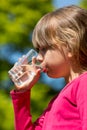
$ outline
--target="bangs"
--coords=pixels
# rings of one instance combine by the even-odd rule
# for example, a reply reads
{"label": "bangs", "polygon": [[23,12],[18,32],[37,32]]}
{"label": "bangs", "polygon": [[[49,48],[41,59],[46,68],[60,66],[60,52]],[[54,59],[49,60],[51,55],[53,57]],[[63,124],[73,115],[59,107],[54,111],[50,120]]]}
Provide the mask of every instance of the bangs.
{"label": "bangs", "polygon": [[52,40],[51,42],[46,39],[48,39],[46,35],[43,35],[41,30],[38,31],[38,32],[35,30],[34,30],[32,38],[32,40],[34,48],[37,48],[35,49],[40,48],[46,48],[50,46],[52,46]]}
{"label": "bangs", "polygon": [[32,37],[33,46],[37,49],[38,48],[43,48],[54,47],[55,45],[55,40],[53,39],[57,39],[54,37],[56,36],[53,22],[52,17],[49,17],[51,16],[47,14],[47,15],[44,16],[46,17],[41,17],[43,18],[39,21],[34,29]]}

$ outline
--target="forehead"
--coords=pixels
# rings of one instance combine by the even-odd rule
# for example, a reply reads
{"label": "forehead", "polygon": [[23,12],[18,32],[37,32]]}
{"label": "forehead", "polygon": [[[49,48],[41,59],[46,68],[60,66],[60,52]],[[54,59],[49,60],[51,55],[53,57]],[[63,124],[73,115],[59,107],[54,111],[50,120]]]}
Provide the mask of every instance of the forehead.
{"label": "forehead", "polygon": [[44,21],[39,22],[36,26],[33,32],[32,39],[33,44],[35,48],[45,48],[50,47],[55,45],[56,41],[55,38],[56,40],[55,36],[56,38],[56,29],[54,29],[53,23],[51,20],[49,23],[49,19],[47,23],[47,21],[42,22]]}

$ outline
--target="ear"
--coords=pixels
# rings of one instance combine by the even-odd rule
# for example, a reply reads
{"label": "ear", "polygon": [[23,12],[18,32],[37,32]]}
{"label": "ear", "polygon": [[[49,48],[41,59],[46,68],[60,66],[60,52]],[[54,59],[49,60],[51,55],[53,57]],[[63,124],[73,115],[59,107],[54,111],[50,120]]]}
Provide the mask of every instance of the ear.
{"label": "ear", "polygon": [[68,58],[72,58],[73,56],[72,52],[68,52]]}
{"label": "ear", "polygon": [[75,38],[73,38],[69,40],[69,44],[67,44],[68,57],[71,58],[74,56],[73,47],[75,47],[76,42]]}
{"label": "ear", "polygon": [[73,54],[72,50],[67,44],[67,56],[70,58],[72,58]]}

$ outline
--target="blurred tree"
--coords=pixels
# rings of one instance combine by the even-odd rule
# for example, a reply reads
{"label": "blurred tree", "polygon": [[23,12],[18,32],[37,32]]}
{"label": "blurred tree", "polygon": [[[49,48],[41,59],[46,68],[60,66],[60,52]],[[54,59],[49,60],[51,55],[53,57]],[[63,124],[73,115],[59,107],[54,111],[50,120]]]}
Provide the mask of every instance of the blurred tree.
{"label": "blurred tree", "polygon": [[[14,128],[13,124],[14,118],[12,106],[9,92],[13,85],[8,76],[8,70],[12,67],[14,62],[9,62],[12,61],[16,61],[13,59],[16,59],[19,54],[20,57],[20,52],[24,53],[22,52],[27,48],[32,47],[32,40],[31,42],[32,32],[34,27],[38,20],[46,13],[52,10],[53,10],[52,1],[50,0],[0,0],[0,89],[4,89],[5,91],[0,90],[0,101],[1,99],[0,106],[0,130],[13,130]],[[36,115],[37,117],[41,112],[43,109],[43,105],[44,107],[47,103],[50,97],[54,94],[51,90],[50,88],[46,88],[45,90],[42,84],[37,84],[35,88],[32,89],[32,94],[31,98],[32,102],[31,107],[32,108],[31,110],[34,116],[33,119],[34,120],[36,119]],[[36,107],[35,107],[37,102],[39,102],[38,106]],[[40,89],[41,85],[43,87]],[[45,100],[47,101],[44,102],[44,99]],[[37,112],[36,114],[36,110],[37,108]],[[43,103],[42,102],[41,100],[43,100]],[[48,94],[48,99],[47,97]],[[10,89],[9,87],[10,85]],[[36,98],[37,96],[37,100]]]}
{"label": "blurred tree", "polygon": [[82,7],[86,9],[87,9],[87,0],[81,0],[80,5]]}
{"label": "blurred tree", "polygon": [[[48,87],[45,85],[43,85],[39,83],[40,84],[36,84],[35,87],[32,88],[31,95],[31,112],[33,116],[32,115],[32,120],[35,121],[39,115],[41,115],[44,108],[45,107],[46,107],[49,101],[52,97],[53,95],[57,93],[57,92],[52,90]],[[6,95],[5,91],[0,91],[0,130],[14,130],[14,118],[13,107],[11,101],[11,97],[10,99],[8,95]]]}
{"label": "blurred tree", "polygon": [[[46,13],[52,10],[53,8],[52,4],[52,0],[0,0],[0,64],[0,88],[8,88],[9,84],[9,82],[7,82],[8,78],[8,74],[7,72],[13,65],[17,58],[17,56],[20,56],[26,48],[32,47],[32,39],[31,41],[32,36],[32,32],[34,28],[35,25],[40,18]],[[22,52],[20,55],[18,51],[20,51]],[[9,62],[13,60],[14,60],[14,62]]]}
{"label": "blurred tree", "polygon": [[0,130],[14,130],[14,118],[12,106],[11,100],[6,94],[4,91],[0,91]]}
{"label": "blurred tree", "polygon": [[1,44],[12,43],[16,44],[16,46],[20,48],[22,47],[31,46],[31,37],[32,31],[36,23],[41,17],[42,16],[46,13],[52,10],[53,8],[51,1],[52,0],[0,0],[0,42]]}

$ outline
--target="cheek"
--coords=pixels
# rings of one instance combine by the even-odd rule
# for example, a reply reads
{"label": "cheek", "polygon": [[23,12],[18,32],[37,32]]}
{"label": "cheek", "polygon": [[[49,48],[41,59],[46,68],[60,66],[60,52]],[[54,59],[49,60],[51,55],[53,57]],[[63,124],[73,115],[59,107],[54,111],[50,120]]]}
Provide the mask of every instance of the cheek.
{"label": "cheek", "polygon": [[59,59],[61,58],[56,58],[54,57],[47,60],[48,73],[47,73],[49,77],[56,78],[62,77],[66,71],[66,67],[67,69],[66,65],[67,67],[66,62],[64,58]]}
{"label": "cheek", "polygon": [[45,65],[47,66],[48,70],[47,75],[48,73],[48,76],[55,78],[61,77],[65,75],[67,73],[68,65],[68,59],[64,56],[66,55],[64,55],[59,51],[54,51],[56,52],[52,52],[47,55],[46,54],[45,61]]}
{"label": "cheek", "polygon": [[57,67],[62,65],[66,62],[65,61],[64,57],[60,56],[61,57],[57,56],[51,56],[50,58],[50,56],[46,58],[46,62],[49,66],[53,67]]}

